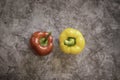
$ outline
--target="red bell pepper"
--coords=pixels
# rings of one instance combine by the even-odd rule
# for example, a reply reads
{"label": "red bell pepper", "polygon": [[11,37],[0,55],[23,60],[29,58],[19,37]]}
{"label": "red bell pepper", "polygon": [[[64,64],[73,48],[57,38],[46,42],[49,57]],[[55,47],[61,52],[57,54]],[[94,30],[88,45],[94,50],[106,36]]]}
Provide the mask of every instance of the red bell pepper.
{"label": "red bell pepper", "polygon": [[52,51],[53,47],[53,36],[52,38],[51,33],[45,32],[38,32],[40,31],[33,33],[30,39],[30,43],[33,49],[41,56],[47,55],[48,54]]}

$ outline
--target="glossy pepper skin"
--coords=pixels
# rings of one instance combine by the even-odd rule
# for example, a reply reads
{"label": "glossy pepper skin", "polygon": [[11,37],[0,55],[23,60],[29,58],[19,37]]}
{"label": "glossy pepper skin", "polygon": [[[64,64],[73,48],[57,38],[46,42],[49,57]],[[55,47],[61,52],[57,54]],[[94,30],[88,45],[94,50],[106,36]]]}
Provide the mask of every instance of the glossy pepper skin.
{"label": "glossy pepper skin", "polygon": [[60,35],[59,39],[60,45],[61,50],[65,53],[70,54],[79,54],[83,49],[85,45],[85,40],[81,32],[75,29],[71,28],[66,28]]}
{"label": "glossy pepper skin", "polygon": [[[32,47],[40,56],[44,56],[48,54],[52,51],[53,47],[53,38],[50,34],[49,36],[49,33],[45,32],[41,32],[40,31],[33,33],[30,39],[30,43]],[[46,40],[45,41],[45,39],[46,39]]]}

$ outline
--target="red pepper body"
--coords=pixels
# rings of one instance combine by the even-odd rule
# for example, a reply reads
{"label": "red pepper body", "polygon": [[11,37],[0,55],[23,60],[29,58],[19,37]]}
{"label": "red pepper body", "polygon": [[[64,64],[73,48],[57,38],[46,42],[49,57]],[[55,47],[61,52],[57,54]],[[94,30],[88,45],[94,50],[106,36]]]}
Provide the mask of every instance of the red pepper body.
{"label": "red pepper body", "polygon": [[45,38],[48,34],[47,32],[38,32],[40,31],[33,33],[30,40],[30,43],[33,49],[41,56],[47,55],[48,54],[52,51],[53,47],[53,37],[51,35],[46,39],[48,39],[48,43],[47,46],[41,46],[39,42],[39,41],[41,38]]}

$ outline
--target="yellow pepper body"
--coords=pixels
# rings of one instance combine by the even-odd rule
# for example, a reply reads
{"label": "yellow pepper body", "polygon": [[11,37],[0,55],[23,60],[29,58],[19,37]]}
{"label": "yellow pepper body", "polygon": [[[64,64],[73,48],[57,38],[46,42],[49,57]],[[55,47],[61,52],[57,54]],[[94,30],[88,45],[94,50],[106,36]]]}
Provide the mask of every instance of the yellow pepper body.
{"label": "yellow pepper body", "polygon": [[60,46],[61,50],[65,53],[70,54],[79,54],[83,49],[85,45],[85,40],[82,34],[82,33],[75,29],[71,28],[68,28],[66,29],[61,33],[59,38]]}

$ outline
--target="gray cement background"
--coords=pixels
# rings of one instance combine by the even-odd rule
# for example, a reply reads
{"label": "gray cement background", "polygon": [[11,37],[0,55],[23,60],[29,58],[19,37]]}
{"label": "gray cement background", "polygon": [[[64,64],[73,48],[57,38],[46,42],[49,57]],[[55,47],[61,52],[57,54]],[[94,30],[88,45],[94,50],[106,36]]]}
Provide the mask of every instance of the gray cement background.
{"label": "gray cement background", "polygon": [[[120,80],[120,0],[0,0],[0,80]],[[58,38],[61,31],[68,27],[71,27],[80,30],[83,34],[86,40],[86,47],[80,55],[69,55],[65,54],[60,50],[58,42]],[[34,54],[29,45],[29,39],[31,34],[36,31],[52,31],[52,35],[54,36],[54,48],[51,54],[47,56],[43,57],[38,56]]]}

